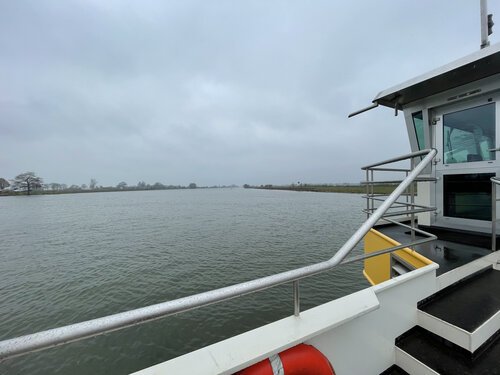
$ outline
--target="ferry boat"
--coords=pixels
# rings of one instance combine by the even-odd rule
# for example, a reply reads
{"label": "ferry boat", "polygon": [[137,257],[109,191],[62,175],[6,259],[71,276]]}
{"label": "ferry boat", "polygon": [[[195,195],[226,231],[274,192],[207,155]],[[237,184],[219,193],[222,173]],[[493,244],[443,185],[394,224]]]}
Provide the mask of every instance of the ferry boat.
{"label": "ferry boat", "polygon": [[[500,272],[497,233],[498,186],[500,182],[500,99],[500,44],[489,45],[488,36],[492,21],[482,0],[482,42],[480,50],[432,71],[379,93],[371,106],[350,115],[357,115],[381,105],[403,114],[411,146],[411,153],[362,167],[366,175],[366,220],[331,259],[305,267],[171,301],[0,342],[0,358],[4,359],[117,330],[284,284],[290,284],[295,310],[286,318],[140,371],[136,375],[183,374],[236,374],[493,374],[500,373]],[[357,261],[364,262],[364,275],[372,286],[305,311],[300,310],[300,280],[332,269],[342,264]],[[395,184],[395,190],[389,195],[376,194],[378,184]],[[354,247],[364,240],[364,255],[350,256]]]}

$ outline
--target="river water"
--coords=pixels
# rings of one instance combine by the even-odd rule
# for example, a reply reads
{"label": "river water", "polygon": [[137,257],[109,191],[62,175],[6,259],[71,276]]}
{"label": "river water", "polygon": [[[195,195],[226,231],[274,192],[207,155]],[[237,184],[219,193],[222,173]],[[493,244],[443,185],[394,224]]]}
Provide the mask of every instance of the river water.
{"label": "river water", "polygon": [[[0,340],[145,306],[283,271],[327,259],[343,244],[362,222],[362,197],[350,194],[290,192],[243,189],[194,189],[182,190],[5,197],[0,198],[1,231],[0,296]],[[292,285],[284,285],[270,290],[86,340],[0,362],[0,374],[126,374],[293,314]],[[301,281],[301,306],[303,310],[366,287],[361,262],[340,267],[331,272]]]}

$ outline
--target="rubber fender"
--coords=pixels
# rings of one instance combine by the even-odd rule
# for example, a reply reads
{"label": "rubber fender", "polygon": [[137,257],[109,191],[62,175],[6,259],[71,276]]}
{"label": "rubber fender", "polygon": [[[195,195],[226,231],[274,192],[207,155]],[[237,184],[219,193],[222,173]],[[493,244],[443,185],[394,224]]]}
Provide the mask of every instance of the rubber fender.
{"label": "rubber fender", "polygon": [[[235,374],[236,375],[324,375],[335,375],[333,368],[327,358],[317,349],[312,346],[304,344],[303,343],[279,353],[279,360],[274,356],[257,363]],[[278,364],[281,359],[281,366]]]}

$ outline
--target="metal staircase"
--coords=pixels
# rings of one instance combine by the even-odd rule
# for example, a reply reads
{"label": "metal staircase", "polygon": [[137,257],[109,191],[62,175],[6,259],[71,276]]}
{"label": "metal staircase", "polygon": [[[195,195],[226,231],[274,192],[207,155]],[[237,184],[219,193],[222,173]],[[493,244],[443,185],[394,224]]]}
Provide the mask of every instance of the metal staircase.
{"label": "metal staircase", "polygon": [[396,365],[411,374],[467,374],[471,375],[482,374],[494,374],[499,372],[500,344],[500,278],[500,272],[490,267],[442,290],[429,298],[419,303],[417,314],[418,325],[406,332],[396,339]]}

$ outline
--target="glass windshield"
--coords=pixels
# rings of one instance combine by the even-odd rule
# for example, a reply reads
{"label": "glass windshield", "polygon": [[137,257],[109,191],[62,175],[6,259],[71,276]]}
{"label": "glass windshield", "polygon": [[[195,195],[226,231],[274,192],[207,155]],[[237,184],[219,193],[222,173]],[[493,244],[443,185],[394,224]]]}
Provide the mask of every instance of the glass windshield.
{"label": "glass windshield", "polygon": [[495,102],[485,105],[451,113],[443,115],[443,159],[445,164],[472,162],[495,159],[495,153],[488,150],[495,147]]}
{"label": "glass windshield", "polygon": [[415,130],[417,141],[418,149],[421,150],[425,148],[424,131],[423,118],[422,111],[412,114],[414,128]]}

